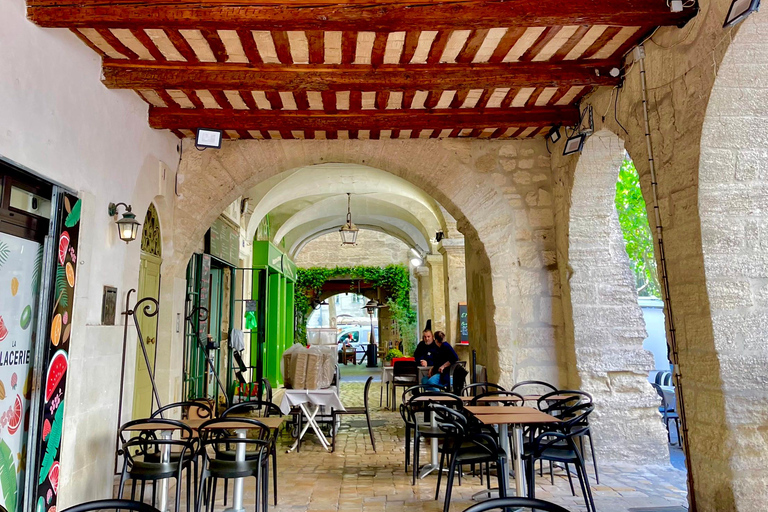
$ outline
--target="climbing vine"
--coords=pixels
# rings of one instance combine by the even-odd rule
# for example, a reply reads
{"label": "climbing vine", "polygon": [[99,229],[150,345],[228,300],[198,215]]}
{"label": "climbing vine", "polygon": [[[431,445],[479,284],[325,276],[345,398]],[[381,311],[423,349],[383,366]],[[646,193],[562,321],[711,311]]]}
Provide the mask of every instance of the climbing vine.
{"label": "climbing vine", "polygon": [[298,322],[296,330],[296,341],[306,344],[307,340],[306,327],[306,322],[311,310],[311,302],[314,297],[319,297],[323,286],[330,279],[341,276],[351,279],[366,281],[375,287],[382,288],[388,297],[387,304],[403,338],[404,346],[414,345],[415,339],[415,330],[416,314],[410,301],[411,284],[409,271],[406,266],[393,264],[382,267],[361,266],[347,267],[323,268],[316,267],[310,268],[298,268],[294,300]]}
{"label": "climbing vine", "polygon": [[632,161],[628,159],[622,163],[617,181],[615,202],[622,231],[624,236],[625,246],[635,278],[638,295],[648,297],[660,297],[656,260],[654,256],[654,245],[647,215],[646,204],[642,195],[637,171]]}

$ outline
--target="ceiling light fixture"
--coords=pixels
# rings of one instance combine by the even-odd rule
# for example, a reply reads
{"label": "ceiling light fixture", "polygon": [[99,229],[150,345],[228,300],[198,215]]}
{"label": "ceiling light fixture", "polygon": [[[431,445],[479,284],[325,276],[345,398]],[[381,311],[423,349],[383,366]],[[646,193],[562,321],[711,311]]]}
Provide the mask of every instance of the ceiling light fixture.
{"label": "ceiling light fixture", "polygon": [[220,149],[222,145],[223,134],[223,130],[199,128],[196,133],[195,144],[195,148],[202,151],[208,148]]}
{"label": "ceiling light fixture", "polygon": [[351,193],[347,193],[348,197],[348,207],[346,224],[339,229],[340,237],[341,235],[342,246],[355,245],[359,230],[356,225],[352,222],[351,211]]}
{"label": "ceiling light fixture", "polygon": [[567,156],[575,153],[579,153],[582,151],[585,139],[586,139],[586,134],[581,133],[570,137],[567,139],[564,147],[563,156]]}
{"label": "ceiling light fixture", "polygon": [[556,143],[560,140],[562,136],[560,132],[560,127],[558,126],[553,126],[547,135],[548,139],[553,143]]}
{"label": "ceiling light fixture", "polygon": [[760,0],[733,0],[730,7],[724,23],[723,28],[727,28],[736,25],[745,19],[752,13],[757,11],[760,5]]}

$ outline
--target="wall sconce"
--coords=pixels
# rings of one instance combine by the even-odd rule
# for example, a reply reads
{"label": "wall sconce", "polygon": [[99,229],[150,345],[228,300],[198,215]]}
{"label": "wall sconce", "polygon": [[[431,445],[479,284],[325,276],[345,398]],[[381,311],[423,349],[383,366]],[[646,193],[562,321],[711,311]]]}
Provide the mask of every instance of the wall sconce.
{"label": "wall sconce", "polygon": [[132,213],[131,206],[121,202],[122,203],[110,203],[108,207],[108,212],[111,218],[118,214],[117,212],[118,207],[123,206],[125,209],[121,219],[115,221],[116,224],[119,238],[127,244],[137,238],[138,229],[141,224],[136,220],[135,215]]}

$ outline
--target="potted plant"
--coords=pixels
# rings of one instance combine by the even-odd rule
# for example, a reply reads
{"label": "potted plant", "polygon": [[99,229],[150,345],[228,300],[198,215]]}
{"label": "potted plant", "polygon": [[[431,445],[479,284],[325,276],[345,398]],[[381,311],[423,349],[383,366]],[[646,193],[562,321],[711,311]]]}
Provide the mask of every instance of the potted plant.
{"label": "potted plant", "polygon": [[399,350],[397,349],[391,348],[386,353],[384,358],[385,362],[388,366],[392,364],[392,360],[393,358],[397,358],[404,357],[403,353]]}

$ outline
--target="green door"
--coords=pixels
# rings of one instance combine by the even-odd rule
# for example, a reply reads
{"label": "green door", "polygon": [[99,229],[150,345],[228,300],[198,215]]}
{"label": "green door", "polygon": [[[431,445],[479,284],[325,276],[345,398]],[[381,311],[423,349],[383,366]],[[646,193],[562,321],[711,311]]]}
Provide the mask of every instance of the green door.
{"label": "green door", "polygon": [[[150,417],[152,410],[152,386],[143,352],[137,338],[135,370],[133,409],[133,419]],[[139,279],[138,296],[139,300],[148,297],[159,299],[161,259],[153,255],[142,253]],[[157,316],[147,318],[137,311],[139,324],[143,335],[148,358],[154,375],[157,328]]]}

